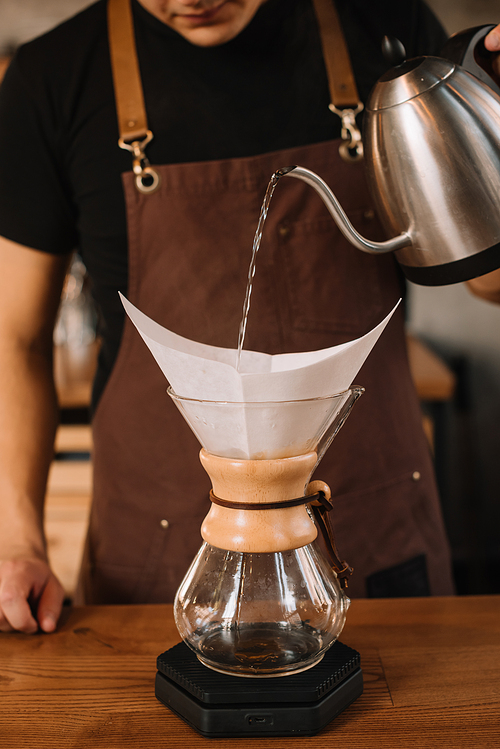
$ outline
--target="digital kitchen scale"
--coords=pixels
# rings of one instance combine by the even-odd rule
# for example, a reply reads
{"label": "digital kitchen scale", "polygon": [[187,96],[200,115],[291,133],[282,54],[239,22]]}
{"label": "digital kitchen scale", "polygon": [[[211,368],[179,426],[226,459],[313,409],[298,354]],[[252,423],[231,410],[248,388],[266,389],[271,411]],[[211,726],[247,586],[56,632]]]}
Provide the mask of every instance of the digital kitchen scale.
{"label": "digital kitchen scale", "polygon": [[158,699],[203,736],[216,738],[233,737],[311,736],[317,733],[363,693],[363,679],[358,652],[338,641],[326,653],[321,662],[306,671],[286,676],[270,678],[247,678],[223,674],[205,667],[185,643],[180,643],[158,657],[155,693]]}

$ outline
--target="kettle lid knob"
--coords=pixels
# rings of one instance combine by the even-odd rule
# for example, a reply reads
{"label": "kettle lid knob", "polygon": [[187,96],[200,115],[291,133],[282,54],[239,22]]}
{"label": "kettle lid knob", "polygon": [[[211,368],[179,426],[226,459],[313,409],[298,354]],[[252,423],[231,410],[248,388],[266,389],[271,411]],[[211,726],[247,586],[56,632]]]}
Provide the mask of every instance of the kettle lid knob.
{"label": "kettle lid knob", "polygon": [[397,37],[385,36],[382,42],[382,52],[388,64],[392,65],[379,79],[370,95],[365,108],[367,112],[386,109],[406,102],[428,91],[447,78],[452,74],[456,67],[452,62],[443,58],[424,56],[406,59],[406,49]]}
{"label": "kettle lid knob", "polygon": [[404,46],[400,40],[392,36],[385,35],[382,41],[382,52],[385,59],[391,66],[398,66],[405,62],[406,58],[406,51]]}

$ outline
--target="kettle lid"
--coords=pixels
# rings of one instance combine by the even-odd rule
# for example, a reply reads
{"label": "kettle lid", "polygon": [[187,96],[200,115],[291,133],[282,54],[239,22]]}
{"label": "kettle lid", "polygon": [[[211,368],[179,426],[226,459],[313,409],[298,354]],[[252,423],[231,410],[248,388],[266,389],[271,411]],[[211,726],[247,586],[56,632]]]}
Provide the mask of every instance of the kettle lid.
{"label": "kettle lid", "polygon": [[407,60],[402,60],[383,75],[376,84],[369,97],[366,108],[370,111],[377,111],[401,104],[424,93],[448,78],[456,68],[455,64],[441,57],[423,56]]}

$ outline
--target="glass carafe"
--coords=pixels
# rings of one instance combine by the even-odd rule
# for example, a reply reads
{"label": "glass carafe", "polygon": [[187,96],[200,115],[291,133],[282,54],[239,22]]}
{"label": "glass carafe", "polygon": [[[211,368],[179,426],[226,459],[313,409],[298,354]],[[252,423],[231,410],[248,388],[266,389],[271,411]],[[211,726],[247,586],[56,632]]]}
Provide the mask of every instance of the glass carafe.
{"label": "glass carafe", "polygon": [[175,603],[175,620],[181,636],[205,665],[223,672],[248,676],[276,676],[303,670],[317,663],[342,630],[349,601],[316,544],[312,543],[299,548],[272,553],[247,553],[220,549],[204,542],[178,592]]}

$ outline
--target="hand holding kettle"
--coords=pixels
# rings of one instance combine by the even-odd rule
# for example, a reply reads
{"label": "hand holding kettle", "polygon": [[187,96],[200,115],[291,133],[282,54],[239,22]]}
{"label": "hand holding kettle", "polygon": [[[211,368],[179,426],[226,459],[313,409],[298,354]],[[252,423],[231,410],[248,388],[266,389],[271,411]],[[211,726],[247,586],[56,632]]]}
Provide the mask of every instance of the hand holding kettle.
{"label": "hand holding kettle", "polygon": [[486,49],[490,52],[497,53],[492,61],[492,65],[494,70],[496,74],[500,76],[500,24],[491,30],[485,38],[484,43]]}
{"label": "hand holding kettle", "polygon": [[[500,268],[485,275],[469,280],[467,284],[471,292],[482,299],[498,304],[500,304]],[[500,25],[491,30],[484,40],[485,47],[489,52],[496,53],[492,60],[492,67],[495,73],[500,77]]]}

